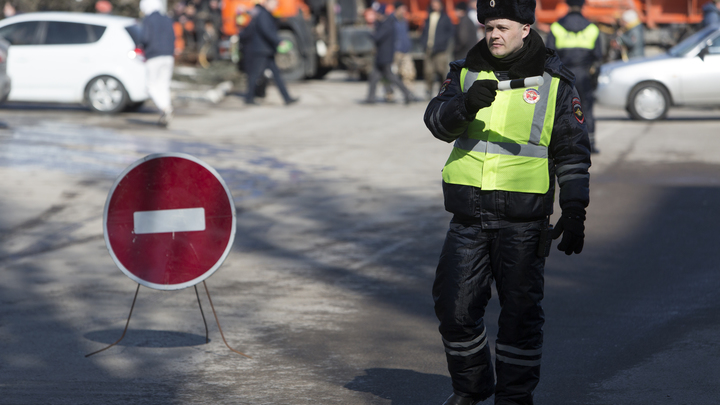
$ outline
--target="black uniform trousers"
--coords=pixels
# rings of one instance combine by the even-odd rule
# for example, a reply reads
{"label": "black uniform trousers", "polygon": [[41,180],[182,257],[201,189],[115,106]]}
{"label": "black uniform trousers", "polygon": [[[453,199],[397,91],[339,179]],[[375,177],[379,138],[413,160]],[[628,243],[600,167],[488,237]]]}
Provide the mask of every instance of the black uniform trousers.
{"label": "black uniform trousers", "polygon": [[291,99],[280,73],[279,69],[276,64],[274,59],[274,55],[256,55],[250,54],[245,56],[245,72],[247,76],[247,85],[246,102],[251,103],[254,101],[256,87],[258,80],[265,70],[269,68],[270,69],[275,83],[285,102],[288,103]]}
{"label": "black uniform trousers", "polygon": [[[548,225],[546,220],[513,224],[497,229],[482,229],[480,222],[460,220],[455,216],[450,224],[437,269],[433,290],[436,315],[440,321],[439,329],[442,336],[454,391],[459,395],[483,400],[495,393],[495,404],[533,404],[532,393],[539,381],[541,351],[543,336],[544,313],[540,303],[543,297],[545,258],[538,256],[537,251],[541,231]],[[486,306],[491,296],[491,286],[494,279],[501,306],[496,343],[496,361],[497,385],[495,381],[484,318]]]}
{"label": "black uniform trousers", "polygon": [[381,76],[390,83],[398,88],[403,94],[406,103],[413,100],[410,92],[399,77],[392,72],[392,63],[380,64],[376,62],[373,67],[368,79],[369,81],[369,87],[367,101],[374,102],[375,98],[377,85],[381,77]]}

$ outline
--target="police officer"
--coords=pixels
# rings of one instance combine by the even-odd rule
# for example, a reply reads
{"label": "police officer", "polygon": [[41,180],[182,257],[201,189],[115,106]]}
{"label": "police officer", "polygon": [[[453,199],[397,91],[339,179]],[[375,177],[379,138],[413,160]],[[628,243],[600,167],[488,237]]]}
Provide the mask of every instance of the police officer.
{"label": "police officer", "polygon": [[[466,59],[453,62],[439,93],[429,104],[424,115],[425,123],[435,137],[455,144],[442,172],[445,207],[453,215],[437,267],[432,293],[454,391],[444,405],[469,405],[478,403],[494,394],[496,404],[532,404],[534,390],[539,381],[543,336],[544,313],[542,307],[545,257],[549,254],[549,237],[562,239],[557,247],[568,255],[583,251],[585,210],[589,202],[590,145],[581,105],[571,74],[552,50],[546,48],[539,34],[530,27],[535,18],[535,0],[479,0],[478,20],[485,24],[486,38],[470,50]],[[493,370],[487,330],[483,319],[494,279],[501,307],[495,348],[496,362]],[[518,79],[542,75],[544,83],[539,86],[497,91],[498,80]],[[548,223],[553,207],[556,176],[560,187],[559,202],[562,212],[553,231]]]}
{"label": "police officer", "polygon": [[603,55],[599,28],[584,17],[581,13],[585,0],[565,0],[569,7],[569,11],[567,15],[551,25],[551,29],[546,40],[546,46],[557,50],[558,55],[565,66],[572,71],[576,78],[575,85],[580,97],[585,115],[586,124],[588,129],[592,153],[598,153],[595,138],[595,126],[593,110],[594,100],[593,92],[595,87],[593,77],[602,61]]}

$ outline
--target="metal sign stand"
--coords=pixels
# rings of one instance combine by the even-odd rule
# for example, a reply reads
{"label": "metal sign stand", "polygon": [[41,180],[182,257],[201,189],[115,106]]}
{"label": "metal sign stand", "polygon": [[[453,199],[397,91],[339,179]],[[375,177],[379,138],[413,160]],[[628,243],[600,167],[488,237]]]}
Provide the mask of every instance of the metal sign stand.
{"label": "metal sign stand", "polygon": [[[138,284],[130,310],[123,333],[118,340],[106,347],[91,353],[85,355],[86,358],[106,350],[116,345],[123,339],[126,334],[139,291],[140,287],[139,282]],[[205,281],[202,282],[204,286],[219,330],[222,338],[226,346],[232,351],[248,358],[253,358],[245,354],[232,348],[227,342],[219,322],[219,320],[213,305],[211,297]],[[209,343],[209,335],[207,323],[204,314],[196,284],[194,287],[198,303],[205,327],[206,335],[206,344]]]}

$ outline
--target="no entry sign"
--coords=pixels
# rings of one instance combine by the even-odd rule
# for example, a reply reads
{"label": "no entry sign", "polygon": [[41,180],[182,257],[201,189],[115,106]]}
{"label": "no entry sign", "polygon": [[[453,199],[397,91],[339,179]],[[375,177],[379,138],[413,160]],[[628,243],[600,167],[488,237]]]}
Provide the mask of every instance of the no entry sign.
{"label": "no entry sign", "polygon": [[218,269],[229,253],[234,239],[236,228],[234,202],[226,184],[214,169],[193,156],[177,153],[150,155],[132,164],[120,175],[111,188],[105,205],[103,226],[106,245],[117,266],[129,277],[141,285],[159,290],[176,290],[192,286],[206,279]]}

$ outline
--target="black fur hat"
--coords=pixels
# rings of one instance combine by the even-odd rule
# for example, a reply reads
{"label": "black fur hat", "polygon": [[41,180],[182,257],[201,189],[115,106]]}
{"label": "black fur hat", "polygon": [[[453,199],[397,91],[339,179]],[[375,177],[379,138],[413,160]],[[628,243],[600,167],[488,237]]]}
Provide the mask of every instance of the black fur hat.
{"label": "black fur hat", "polygon": [[577,6],[581,7],[584,5],[585,1],[586,0],[566,0],[567,5],[570,6]]}
{"label": "black fur hat", "polygon": [[511,20],[526,24],[533,24],[535,21],[535,14],[536,0],[478,0],[477,5],[477,13],[478,21],[483,24],[489,18],[502,18]]}

